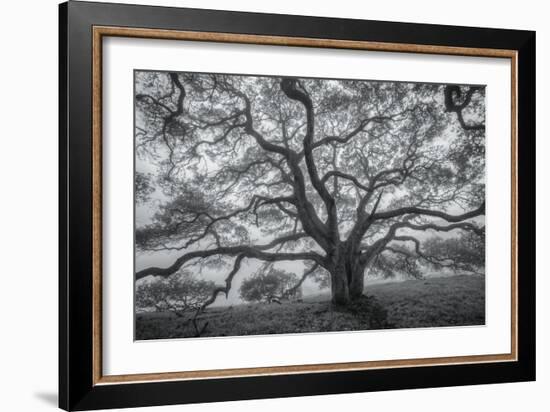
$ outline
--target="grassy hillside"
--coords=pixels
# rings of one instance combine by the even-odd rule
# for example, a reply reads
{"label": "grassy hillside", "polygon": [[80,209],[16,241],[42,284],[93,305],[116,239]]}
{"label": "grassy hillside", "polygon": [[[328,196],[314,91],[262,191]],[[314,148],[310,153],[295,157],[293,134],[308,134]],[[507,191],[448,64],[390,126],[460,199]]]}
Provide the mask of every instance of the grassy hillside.
{"label": "grassy hillside", "polygon": [[374,285],[366,292],[375,296],[377,300],[387,311],[387,318],[388,322],[398,328],[468,325],[483,325],[485,321],[485,281],[484,277],[462,275],[458,276],[405,281],[400,283],[389,283]]}
{"label": "grassy hillside", "polygon": [[[328,295],[321,295],[305,299],[301,302],[286,302],[282,304],[246,304],[229,307],[209,308],[200,318],[199,327],[209,322],[202,336],[229,336],[357,330],[392,328],[407,328],[476,325],[483,325],[485,321],[485,287],[484,278],[475,276],[454,276],[371,285],[365,290],[367,298],[347,308],[336,308],[330,304]],[[143,313],[136,316],[136,340],[194,336],[194,329],[187,319],[168,313]]]}

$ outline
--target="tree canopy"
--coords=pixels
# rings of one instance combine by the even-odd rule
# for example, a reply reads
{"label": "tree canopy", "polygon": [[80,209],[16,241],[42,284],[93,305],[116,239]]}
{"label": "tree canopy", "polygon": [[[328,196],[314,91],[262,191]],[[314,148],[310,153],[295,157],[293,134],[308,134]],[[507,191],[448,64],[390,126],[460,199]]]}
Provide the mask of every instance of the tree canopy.
{"label": "tree canopy", "polygon": [[175,251],[179,256],[162,267],[149,267],[136,272],[136,280],[150,275],[168,277],[187,265],[213,265],[227,272],[226,283],[213,291],[212,302],[220,292],[227,294],[244,258],[263,262],[304,261],[304,276],[323,271],[329,276],[334,303],[345,303],[363,293],[364,275],[375,262],[395,260],[395,254],[428,261],[453,262],[473,258],[459,253],[449,254],[453,241],[427,242],[436,233],[450,239],[468,234],[484,241],[485,185],[485,87],[358,80],[338,80],[164,72],[136,72],[136,200],[155,210],[149,221],[136,229],[136,244],[139,252]]}

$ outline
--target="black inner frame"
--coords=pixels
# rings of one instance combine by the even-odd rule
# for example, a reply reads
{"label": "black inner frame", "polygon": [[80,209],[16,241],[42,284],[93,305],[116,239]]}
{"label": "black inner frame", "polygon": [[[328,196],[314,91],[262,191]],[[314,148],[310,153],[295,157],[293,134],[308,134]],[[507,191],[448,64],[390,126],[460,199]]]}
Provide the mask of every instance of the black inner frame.
{"label": "black inner frame", "polygon": [[[526,381],[535,380],[535,32],[526,31],[311,17],[100,3],[71,2],[59,6],[59,298],[59,407],[68,410],[81,410],[284,397],[447,386]],[[92,334],[92,29],[94,25],[317,38],[513,50],[517,51],[518,172],[518,295],[518,361],[437,366],[425,366],[341,372],[331,372],[179,381],[93,385]]]}

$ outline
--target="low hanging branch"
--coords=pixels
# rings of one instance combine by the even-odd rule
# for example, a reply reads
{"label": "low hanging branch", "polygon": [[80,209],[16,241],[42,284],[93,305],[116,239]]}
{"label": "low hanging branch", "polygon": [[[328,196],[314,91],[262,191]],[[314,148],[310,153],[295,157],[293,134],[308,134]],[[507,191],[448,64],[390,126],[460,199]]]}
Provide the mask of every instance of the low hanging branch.
{"label": "low hanging branch", "polygon": [[205,322],[202,326],[199,326],[199,316],[205,311],[207,307],[214,303],[220,293],[224,293],[227,297],[231,288],[233,278],[237,273],[240,269],[242,261],[245,257],[244,255],[238,255],[233,265],[233,268],[227,277],[225,281],[225,286],[221,287],[215,287],[212,292],[209,298],[201,305],[197,308],[193,317],[189,320],[193,326],[195,331],[195,337],[200,337],[206,330],[208,326],[209,322]]}
{"label": "low hanging branch", "polygon": [[227,299],[229,292],[231,288],[232,282],[234,277],[240,269],[242,261],[245,257],[244,255],[238,255],[234,263],[233,268],[225,280],[225,286],[221,287],[217,287],[213,290],[212,294],[209,299],[204,302],[197,312],[196,316],[202,312],[216,300],[218,295],[221,293],[225,294]]}
{"label": "low hanging branch", "polygon": [[180,256],[171,266],[164,268],[152,267],[136,272],[135,279],[138,280],[147,276],[161,276],[166,277],[171,275],[181,268],[184,264],[194,259],[201,258],[206,258],[218,255],[231,256],[242,255],[243,257],[254,258],[267,262],[284,261],[309,260],[318,262],[322,262],[323,258],[315,252],[292,253],[282,252],[273,253],[264,251],[272,248],[281,243],[302,238],[306,236],[300,232],[279,238],[265,245],[251,246],[240,246],[222,247],[214,249],[190,252]]}
{"label": "low hanging branch", "polygon": [[306,270],[303,274],[299,281],[293,286],[285,291],[282,295],[281,298],[286,298],[290,296],[293,296],[296,292],[302,285],[307,278],[311,275],[319,268],[319,264],[315,263],[311,268]]}
{"label": "low hanging branch", "polygon": [[[440,253],[435,255],[422,251],[421,246],[421,242],[416,238],[412,236],[396,236],[391,240],[397,242],[411,243],[414,245],[412,253],[409,249],[403,248],[397,248],[390,246],[386,246],[382,251],[388,251],[395,254],[399,254],[404,256],[408,259],[420,259],[428,263],[434,267],[439,268],[443,267],[455,270],[459,270],[476,274],[480,274],[478,269],[482,264],[484,255],[477,259],[480,262],[467,261],[459,256],[455,256],[448,254]],[[470,250],[467,254],[477,254],[482,255],[479,250]],[[440,244],[452,240],[459,242],[455,239],[448,239],[447,241],[439,240]],[[459,251],[455,251],[455,255],[460,255]]]}

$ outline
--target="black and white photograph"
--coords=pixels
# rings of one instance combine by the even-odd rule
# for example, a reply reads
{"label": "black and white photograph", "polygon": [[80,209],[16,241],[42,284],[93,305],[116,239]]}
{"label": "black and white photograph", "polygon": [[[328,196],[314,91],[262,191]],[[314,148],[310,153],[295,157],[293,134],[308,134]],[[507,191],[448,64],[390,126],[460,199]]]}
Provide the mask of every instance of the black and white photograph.
{"label": "black and white photograph", "polygon": [[342,1],[166,0],[31,0],[5,3],[2,26],[2,187],[2,364],[0,410],[12,412],[90,411],[213,412],[349,411],[464,412],[491,409],[499,412],[544,411],[550,386],[550,279],[545,258],[550,232],[548,181],[550,174],[550,123],[543,120],[550,109],[550,28],[544,2],[496,3],[465,0],[444,8],[439,0],[375,2]]}
{"label": "black and white photograph", "polygon": [[485,325],[485,86],[477,85],[414,83],[398,81],[309,78],[250,75],[135,70],[135,340],[463,326]]}

